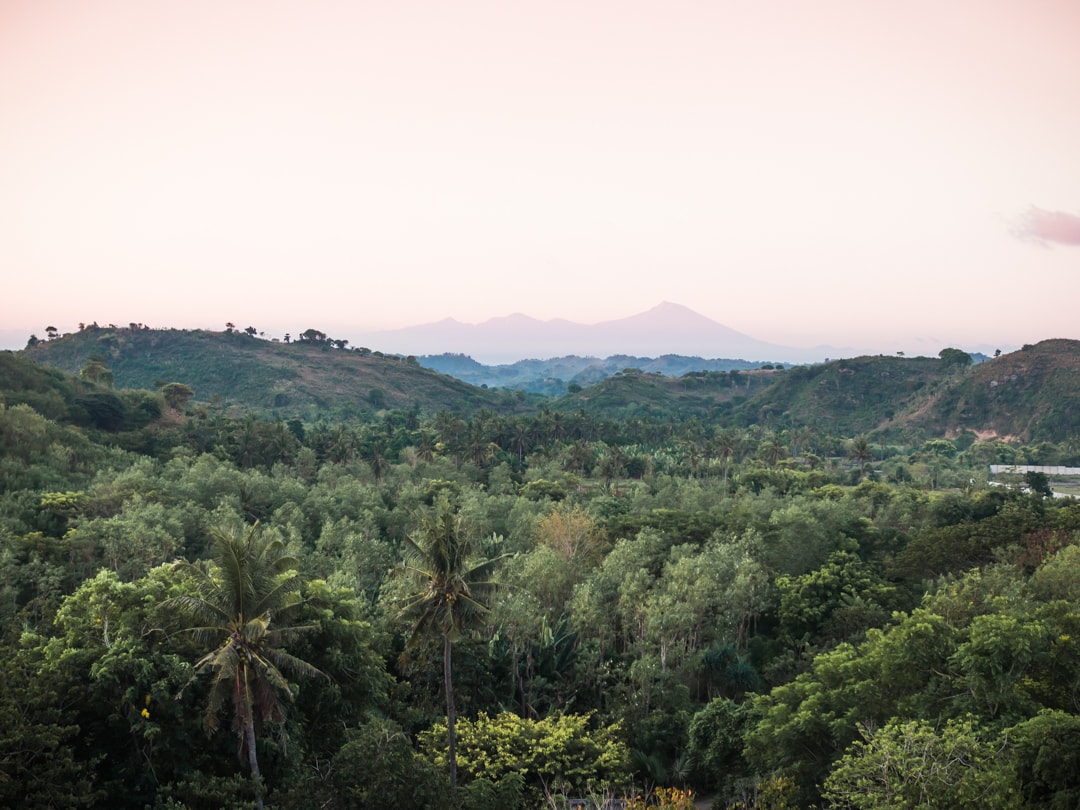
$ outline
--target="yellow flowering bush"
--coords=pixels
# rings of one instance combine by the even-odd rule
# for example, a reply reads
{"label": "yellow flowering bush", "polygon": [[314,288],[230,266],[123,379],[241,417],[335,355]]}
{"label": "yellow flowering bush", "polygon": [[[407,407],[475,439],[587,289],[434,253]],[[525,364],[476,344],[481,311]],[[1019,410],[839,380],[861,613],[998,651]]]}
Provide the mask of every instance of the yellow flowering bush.
{"label": "yellow flowering bush", "polygon": [[[629,757],[626,745],[620,740],[618,725],[593,727],[591,714],[579,715],[572,714],[556,715],[535,720],[504,712],[493,717],[481,711],[475,719],[461,718],[457,724],[457,758],[459,773],[464,782],[475,779],[486,779],[496,784],[507,773],[517,773],[524,779],[528,788],[546,796],[566,790],[571,794],[584,795],[592,788],[623,787],[629,778]],[[421,749],[441,768],[446,765],[446,725],[442,722],[420,736]]]}
{"label": "yellow flowering bush", "polygon": [[694,810],[694,792],[688,789],[657,787],[650,796],[652,801],[639,795],[627,799],[626,810],[679,810]]}

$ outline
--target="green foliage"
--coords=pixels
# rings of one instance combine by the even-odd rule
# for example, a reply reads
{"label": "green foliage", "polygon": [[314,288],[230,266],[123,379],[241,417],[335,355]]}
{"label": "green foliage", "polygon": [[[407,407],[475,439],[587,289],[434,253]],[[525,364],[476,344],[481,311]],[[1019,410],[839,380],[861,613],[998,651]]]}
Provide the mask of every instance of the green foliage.
{"label": "green foliage", "polygon": [[579,393],[585,388],[622,371],[628,366],[678,379],[685,386],[717,380],[730,387],[727,371],[731,369],[752,369],[757,365],[745,360],[715,359],[670,355],[654,358],[615,356],[604,358],[574,356],[546,359],[528,359],[509,364],[490,366],[482,365],[466,355],[445,353],[440,355],[427,355],[420,358],[420,364],[478,386],[500,387],[554,396]]}
{"label": "green foliage", "polygon": [[692,790],[677,788],[656,787],[648,797],[634,796],[626,804],[627,810],[644,810],[648,807],[653,807],[659,810],[693,810],[696,806],[694,799],[694,794]]}
{"label": "green foliage", "polygon": [[533,500],[549,499],[552,501],[561,501],[568,495],[565,487],[562,483],[555,481],[550,481],[543,479],[538,479],[529,482],[522,487],[521,492],[522,495]]}
{"label": "green foliage", "polygon": [[835,551],[820,568],[798,577],[780,576],[776,581],[780,602],[777,614],[782,630],[795,640],[807,640],[816,645],[829,640],[847,641],[856,639],[869,628],[882,625],[887,621],[896,602],[896,588],[851,551]]}
{"label": "green foliage", "polygon": [[688,729],[688,752],[696,770],[706,786],[718,789],[721,796],[733,796],[740,781],[752,775],[743,755],[745,733],[757,720],[751,703],[738,703],[726,698],[715,698],[695,714]]}
{"label": "green foliage", "polygon": [[[466,772],[455,806],[531,808],[551,800],[612,798],[615,784],[558,783],[530,757],[565,755],[533,741],[558,737],[559,718],[591,717],[581,734],[608,733],[639,781],[716,790],[717,807],[812,806],[830,773],[872,774],[918,747],[943,763],[956,752],[979,762],[967,782],[944,777],[940,794],[959,802],[992,784],[1034,806],[1075,807],[1076,684],[1080,678],[1080,506],[983,485],[988,462],[1080,463],[1077,444],[975,442],[975,430],[903,434],[899,398],[888,442],[879,426],[853,436],[842,427],[881,412],[871,377],[909,389],[928,413],[1009,355],[956,374],[923,376],[920,361],[899,361],[897,381],[873,358],[823,367],[666,381],[629,369],[610,385],[614,394],[655,393],[631,418],[617,420],[561,402],[536,413],[525,396],[476,412],[467,389],[432,418],[418,400],[396,408],[397,383],[369,376],[360,391],[383,388],[387,409],[353,408],[351,422],[313,408],[288,421],[263,421],[243,409],[193,401],[160,420],[165,393],[107,389],[0,354],[0,395],[0,631],[7,656],[0,706],[0,803],[147,808],[255,807],[262,791],[273,806],[451,806],[451,780],[413,742],[422,728],[431,756],[450,758],[449,727],[457,715],[506,727],[476,761],[505,765],[516,744],[535,771]],[[236,603],[203,614],[194,633],[176,632],[186,599],[214,604],[230,564],[211,528],[235,525],[236,559],[282,600],[229,623]],[[704,411],[713,384],[740,396],[766,377],[805,388],[837,430],[815,431],[763,398],[752,416],[721,397]],[[407,370],[410,363],[306,340],[279,349],[312,367],[339,356]],[[95,329],[96,354],[119,370],[126,351],[153,332]],[[1067,351],[1040,346],[1019,354],[1039,362],[992,388],[996,393],[1042,368],[1065,368]],[[246,719],[267,721],[257,738],[260,779],[250,779]],[[244,693],[241,657],[258,666],[252,711],[232,700]],[[703,398],[677,406],[699,415],[682,420],[663,398],[694,389]],[[207,713],[244,733],[204,734]],[[117,421],[103,430],[75,400],[89,396],[94,412]],[[259,348],[264,343],[236,331],[213,339]],[[404,557],[416,578],[389,575]],[[231,639],[251,645],[238,659]]]}
{"label": "green foliage", "polygon": [[73,402],[76,396],[86,391],[95,389],[70,375],[38,363],[26,357],[7,351],[0,351],[0,392],[2,396],[0,403],[10,408],[25,405],[45,418],[62,422],[69,422],[78,416],[79,410]]}
{"label": "green foliage", "polygon": [[[812,670],[754,700],[763,718],[747,735],[747,756],[759,772],[781,771],[796,778],[806,798],[813,797],[813,787],[854,738],[857,726],[884,728],[890,723],[962,721],[970,715],[986,726],[988,732],[978,738],[987,744],[1000,729],[1035,716],[1044,709],[1072,709],[1072,685],[1080,672],[1072,641],[1079,619],[1064,601],[1034,602],[1027,581],[1015,568],[1002,566],[985,571],[973,571],[958,580],[944,582],[919,610],[895,617],[895,623],[884,631],[870,630],[860,646],[843,645],[814,659]],[[903,727],[902,732],[928,744],[923,728]],[[1055,570],[1052,557],[1043,566]],[[876,765],[865,765],[873,773]]]}
{"label": "green foliage", "polygon": [[997,554],[1020,543],[1026,534],[1035,530],[1045,522],[1044,514],[1037,505],[1026,499],[1013,499],[1005,506],[986,517],[968,520],[938,528],[929,528],[920,533],[896,558],[893,571],[898,574],[912,576],[931,576],[963,570],[974,566],[991,562]]}
{"label": "green foliage", "polygon": [[100,796],[92,788],[93,778],[92,764],[78,758],[75,748],[79,727],[73,724],[52,696],[36,687],[38,662],[32,653],[0,647],[0,682],[4,685],[0,693],[0,806],[32,809],[91,807]]}
{"label": "green foliage", "polygon": [[161,786],[153,806],[154,810],[217,810],[226,806],[232,810],[255,810],[257,804],[253,797],[250,781],[241,774],[219,775],[203,771],[191,771],[185,778]]}
{"label": "green foliage", "polygon": [[725,810],[794,810],[798,805],[795,798],[796,790],[794,782],[788,777],[772,775],[758,780],[740,791],[740,798],[724,806]]}
{"label": "green foliage", "polygon": [[304,678],[290,687],[297,693],[289,712],[303,718],[303,740],[296,740],[290,745],[302,745],[305,757],[317,761],[333,754],[344,742],[345,729],[367,717],[368,712],[386,710],[394,680],[386,668],[385,660],[389,652],[389,642],[381,627],[370,622],[368,606],[348,588],[334,588],[319,580],[304,582],[301,594],[303,604],[298,609],[295,620],[310,628],[289,642],[289,651],[297,658],[310,664],[327,677]]}
{"label": "green foliage", "polygon": [[[163,504],[144,501],[142,496],[137,495],[124,502],[122,512],[108,517],[81,517],[73,521],[75,525],[63,535],[65,543],[92,553],[107,567],[129,580],[143,576],[152,568],[174,559],[182,546],[185,532],[184,527],[176,512]],[[59,508],[55,493],[49,493],[54,498],[49,508]]]}
{"label": "green foliage", "polygon": [[162,410],[159,398],[150,392],[138,391],[124,391],[116,393],[109,391],[92,391],[75,397],[75,404],[84,416],[80,422],[101,430],[113,432],[140,428],[161,417]]}
{"label": "green foliage", "polygon": [[458,802],[462,810],[515,810],[524,806],[526,798],[526,788],[524,780],[519,773],[508,773],[495,783],[483,778],[476,779],[463,787],[458,797]]}
{"label": "green foliage", "polygon": [[[1004,435],[1060,441],[1079,432],[1075,375],[1080,361],[1077,341],[1052,340],[980,365],[959,377],[952,372],[972,362],[961,350],[944,349],[941,358],[864,357],[778,372],[693,372],[677,379],[649,370],[630,369],[552,404],[557,411],[624,420],[732,416],[739,425],[750,426],[765,416],[798,414],[798,423],[824,427],[848,437],[881,431],[893,434],[926,432],[936,436],[980,427]],[[29,356],[75,374],[95,357],[107,361],[121,387],[156,388],[161,380],[180,378],[204,399],[236,402],[261,411],[300,412],[312,420],[331,411],[353,418],[381,407],[404,408],[416,405],[429,413],[444,408],[468,413],[484,407],[507,412],[529,399],[473,386],[399,358],[363,351],[327,351],[328,342],[306,340],[291,344],[252,339],[241,333],[87,327],[82,331],[26,349]],[[365,398],[375,388],[385,391],[386,399],[372,405]]]}
{"label": "green foliage", "polygon": [[971,356],[967,353],[961,350],[953,348],[945,348],[938,353],[943,366],[965,368],[971,365],[973,361]]}
{"label": "green foliage", "polygon": [[328,766],[312,772],[312,776],[292,786],[275,797],[274,805],[297,810],[314,807],[330,810],[365,810],[372,807],[411,808],[418,810],[442,810],[450,805],[449,790],[445,779],[435,765],[415,751],[409,739],[395,723],[386,719],[370,718],[346,732],[344,744],[333,754]]}
{"label": "green foliage", "polygon": [[1045,473],[1030,470],[1025,473],[1024,478],[1026,484],[1031,491],[1045,497],[1053,497],[1053,491],[1050,485],[1049,480]]}
{"label": "green foliage", "polygon": [[165,569],[158,568],[149,577],[134,583],[124,583],[106,570],[81,585],[58,609],[53,636],[24,636],[27,659],[35,665],[36,687],[62,710],[64,719],[78,731],[71,744],[78,764],[93,781],[94,794],[108,807],[139,806],[152,801],[158,784],[172,780],[202,764],[198,757],[188,758],[190,735],[198,727],[188,722],[174,695],[190,677],[192,667],[168,642],[161,605],[174,590]]}
{"label": "green foliage", "polygon": [[1032,672],[1045,668],[1052,653],[1049,629],[1043,621],[1024,612],[1017,615],[995,612],[973,617],[967,629],[966,638],[957,648],[951,659],[952,666],[962,674],[957,679],[970,697],[961,697],[960,704],[970,703],[972,709],[989,720],[1022,718],[1036,712],[1039,707],[1037,696],[1033,693]]}
{"label": "green foliage", "polygon": [[924,721],[892,722],[872,733],[862,728],[863,740],[855,743],[833,769],[824,783],[824,795],[832,807],[865,810],[905,810],[913,807],[950,809],[961,807],[976,807],[991,810],[1011,810],[1022,806],[1016,781],[1008,768],[1001,766],[997,741],[969,719],[948,721],[940,731]]}
{"label": "green foliage", "polygon": [[194,390],[189,386],[183,383],[175,382],[170,382],[161,387],[161,391],[166,403],[169,408],[176,409],[182,408],[194,395]]}
{"label": "green foliage", "polygon": [[[461,719],[458,725],[458,761],[464,780],[485,779],[496,784],[508,774],[518,773],[534,796],[550,800],[555,794],[586,795],[590,790],[625,785],[628,779],[629,756],[625,744],[621,742],[617,724],[591,728],[591,715],[561,714],[534,720],[503,712],[493,717],[481,712],[475,720]],[[442,767],[448,760],[444,743],[447,732],[446,724],[437,724],[421,735],[421,747]]]}
{"label": "green foliage", "polygon": [[722,374],[675,378],[628,368],[596,383],[578,394],[571,394],[554,403],[553,407],[563,411],[583,411],[590,415],[622,420],[665,418],[670,415],[681,419],[712,416],[720,404],[732,403],[738,396],[766,389],[774,380],[768,372],[747,373],[740,378],[741,389],[734,386],[735,375]]}
{"label": "green foliage", "polygon": [[34,456],[44,452],[47,446],[48,421],[27,404],[18,404],[8,407],[0,403],[0,448],[6,454],[26,462]]}
{"label": "green foliage", "polygon": [[1012,750],[1011,755],[1016,767],[1022,797],[1027,806],[1063,810],[1080,805],[1080,718],[1075,714],[1058,710],[1043,710],[1033,717],[1010,729],[1007,735]]}

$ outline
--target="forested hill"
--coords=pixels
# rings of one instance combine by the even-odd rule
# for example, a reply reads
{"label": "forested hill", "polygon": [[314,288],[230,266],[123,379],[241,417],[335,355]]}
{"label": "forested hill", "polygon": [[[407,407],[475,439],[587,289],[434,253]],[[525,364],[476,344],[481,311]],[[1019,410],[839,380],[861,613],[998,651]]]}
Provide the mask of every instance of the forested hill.
{"label": "forested hill", "polygon": [[739,359],[700,357],[668,354],[657,357],[642,357],[627,355],[614,355],[603,358],[574,355],[544,359],[526,359],[503,365],[485,365],[464,354],[445,353],[438,355],[422,355],[417,358],[420,364],[476,385],[505,388],[554,396],[565,394],[570,389],[594,384],[629,368],[670,377],[681,377],[689,373],[708,371],[750,370],[773,365]]}
{"label": "forested hill", "polygon": [[927,437],[955,437],[966,432],[983,439],[1000,438],[1028,441],[1063,441],[1080,433],[1080,340],[1047,340],[972,366],[969,356],[955,349],[944,349],[940,358],[864,357],[794,368],[774,376],[775,381],[740,404],[733,415],[737,423],[779,426],[808,426],[848,435],[863,433],[897,437],[913,433]]}
{"label": "forested hill", "polygon": [[483,407],[503,411],[521,406],[522,396],[482,389],[420,366],[414,359],[388,356],[365,349],[351,349],[313,329],[309,338],[286,343],[263,340],[241,331],[155,330],[134,325],[130,327],[87,327],[81,331],[28,346],[22,353],[38,362],[76,374],[93,376],[103,367],[116,388],[155,389],[168,382],[180,382],[192,388],[196,399],[241,405],[257,411],[307,415],[335,413],[343,417],[364,410],[417,408],[429,412],[444,408],[469,412]]}
{"label": "forested hill", "polygon": [[956,349],[945,349],[938,358],[867,356],[787,369],[770,369],[692,372],[675,378],[629,369],[558,400],[553,408],[566,411],[582,410],[598,417],[647,418],[665,415],[774,429],[805,428],[849,436],[861,434],[897,438],[908,436],[937,437],[1003,438],[1024,441],[1065,441],[1080,433],[1080,340],[1048,340],[973,366],[970,356]]}
{"label": "forested hill", "polygon": [[477,387],[420,365],[415,358],[388,356],[365,349],[350,349],[312,329],[306,338],[288,344],[266,341],[240,331],[152,330],[136,326],[115,328],[92,327],[28,347],[23,354],[40,363],[91,378],[100,373],[110,374],[115,388],[155,389],[171,381],[192,387],[197,400],[236,404],[258,412],[310,418],[394,409],[471,413],[484,408],[499,412],[535,412],[543,403],[563,413],[583,412],[600,419],[687,419],[780,429],[804,427],[845,435],[949,437],[1013,438],[1023,441],[1063,441],[1080,432],[1080,340],[1047,340],[973,366],[970,356],[956,349],[944,349],[939,357],[865,356],[810,366],[723,371],[697,370],[675,376],[629,367],[586,387],[575,384],[565,396],[546,399],[534,394]]}
{"label": "forested hill", "polygon": [[1080,340],[1055,339],[1040,342],[982,363],[949,382],[921,412],[908,406],[905,421],[930,433],[950,434],[969,429],[983,436],[991,435],[1025,441],[1063,441],[1080,435]]}

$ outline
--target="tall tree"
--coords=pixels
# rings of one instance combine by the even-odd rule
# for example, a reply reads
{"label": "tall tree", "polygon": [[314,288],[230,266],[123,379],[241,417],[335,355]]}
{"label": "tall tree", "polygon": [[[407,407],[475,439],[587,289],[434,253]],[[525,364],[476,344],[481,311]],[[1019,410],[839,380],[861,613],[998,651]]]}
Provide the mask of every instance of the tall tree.
{"label": "tall tree", "polygon": [[713,440],[713,446],[711,452],[722,461],[722,481],[725,491],[730,465],[733,459],[739,452],[742,440],[740,435],[735,429],[727,429],[719,432]]}
{"label": "tall tree", "polygon": [[425,637],[441,638],[443,646],[443,670],[448,730],[448,755],[451,791],[456,794],[457,778],[455,714],[452,669],[453,644],[469,628],[475,626],[488,611],[487,603],[495,588],[493,573],[501,557],[481,559],[475,554],[474,545],[462,528],[460,516],[456,513],[445,495],[437,500],[431,509],[422,516],[415,532],[405,540],[403,569],[412,580],[416,588],[403,605],[402,614],[413,621],[413,631],[409,644],[412,648]]}
{"label": "tall tree", "polygon": [[864,469],[866,463],[872,459],[873,455],[872,447],[868,438],[864,435],[860,435],[853,438],[849,445],[848,455],[850,459],[857,462],[861,470]]}
{"label": "tall tree", "polygon": [[782,437],[776,433],[770,433],[761,443],[759,447],[759,454],[771,468],[777,466],[781,460],[787,458],[788,454],[788,449]]}
{"label": "tall tree", "polygon": [[213,648],[195,664],[196,674],[209,673],[212,680],[205,720],[209,732],[217,730],[221,712],[228,703],[232,703],[233,728],[238,740],[238,755],[246,754],[255,786],[257,807],[262,808],[262,788],[255,741],[265,722],[282,723],[285,713],[280,697],[294,698],[284,673],[296,676],[323,675],[316,667],[286,652],[281,646],[313,627],[288,625],[291,616],[306,603],[299,595],[298,560],[286,554],[282,541],[263,536],[258,525],[211,529],[212,564],[176,563],[176,568],[192,575],[196,592],[170,600],[190,621],[184,629],[199,642]]}

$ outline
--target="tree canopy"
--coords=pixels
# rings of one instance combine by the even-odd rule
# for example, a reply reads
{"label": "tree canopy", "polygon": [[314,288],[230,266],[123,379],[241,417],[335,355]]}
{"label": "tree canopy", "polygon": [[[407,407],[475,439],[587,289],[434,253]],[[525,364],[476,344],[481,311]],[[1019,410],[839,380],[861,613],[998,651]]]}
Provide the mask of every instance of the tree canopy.
{"label": "tree canopy", "polygon": [[[118,388],[0,357],[0,679],[0,804],[27,807],[209,808],[408,807],[531,810],[615,799],[684,808],[691,794],[717,808],[966,806],[1072,808],[1080,795],[1080,647],[1080,509],[1076,481],[1049,471],[1044,478],[991,474],[990,463],[1080,466],[1080,444],[917,430],[838,429],[830,417],[804,423],[777,399],[749,420],[725,400],[692,415],[658,405],[566,410],[506,397],[507,408],[439,409],[398,401],[390,383],[378,410],[292,412],[285,418],[195,398],[170,405],[165,376],[150,391]],[[854,409],[875,395],[862,361],[781,372]],[[661,388],[651,375],[626,370],[607,393]],[[319,359],[344,347],[292,346],[282,350]],[[980,380],[982,366],[948,373],[953,386]],[[244,329],[226,337],[241,346],[259,342]],[[680,383],[702,394],[711,382],[695,377]]]}

